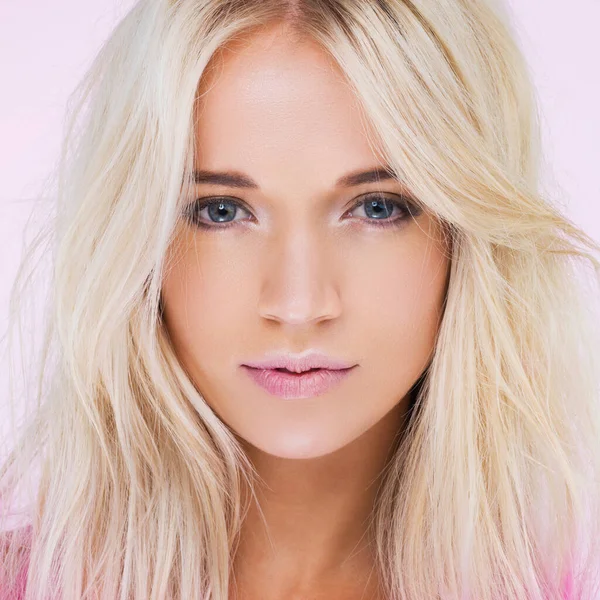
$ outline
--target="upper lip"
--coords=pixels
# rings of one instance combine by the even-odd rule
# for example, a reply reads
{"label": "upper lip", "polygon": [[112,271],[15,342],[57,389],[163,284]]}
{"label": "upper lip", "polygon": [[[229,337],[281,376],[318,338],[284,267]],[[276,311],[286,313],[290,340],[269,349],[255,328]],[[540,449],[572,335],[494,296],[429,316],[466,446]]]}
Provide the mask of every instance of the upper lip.
{"label": "upper lip", "polygon": [[316,368],[322,368],[332,370],[338,370],[350,368],[356,365],[344,360],[336,359],[320,352],[313,351],[310,351],[299,354],[294,354],[285,352],[268,354],[263,360],[253,361],[244,363],[245,366],[261,369],[269,369],[284,368],[297,373]]}

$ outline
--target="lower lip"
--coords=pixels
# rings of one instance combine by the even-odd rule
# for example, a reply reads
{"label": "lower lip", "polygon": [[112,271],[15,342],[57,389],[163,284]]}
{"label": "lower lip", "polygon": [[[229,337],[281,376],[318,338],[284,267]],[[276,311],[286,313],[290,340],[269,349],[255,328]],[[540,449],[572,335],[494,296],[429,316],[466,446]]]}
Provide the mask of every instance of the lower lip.
{"label": "lower lip", "polygon": [[328,392],[344,380],[355,367],[337,370],[321,369],[301,374],[296,374],[269,369],[257,369],[242,365],[244,369],[255,382],[269,393],[283,399],[298,399],[315,397]]}

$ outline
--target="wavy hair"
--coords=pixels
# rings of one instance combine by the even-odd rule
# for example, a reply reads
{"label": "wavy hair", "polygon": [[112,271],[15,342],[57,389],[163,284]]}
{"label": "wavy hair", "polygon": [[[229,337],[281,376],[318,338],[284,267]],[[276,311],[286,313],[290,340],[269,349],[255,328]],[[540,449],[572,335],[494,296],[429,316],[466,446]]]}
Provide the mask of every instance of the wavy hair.
{"label": "wavy hair", "polygon": [[[561,202],[542,189],[539,111],[528,68],[503,7],[488,0],[140,0],[115,28],[71,98],[49,215],[25,253],[11,296],[11,324],[7,335],[15,441],[0,469],[1,519],[7,534],[0,559],[0,576],[12,584],[20,571],[27,578],[26,600],[51,597],[150,600],[169,598],[227,600],[230,592],[231,564],[247,505],[242,499],[243,484],[256,482],[256,474],[229,428],[212,411],[177,359],[162,320],[161,289],[167,254],[189,190],[194,161],[194,112],[200,81],[212,57],[226,42],[274,23],[285,23],[295,35],[315,40],[338,62],[378,137],[373,142],[427,210],[440,219],[452,241],[451,268],[443,317],[431,362],[419,382],[408,425],[382,480],[373,514],[378,564],[389,598],[396,600],[536,600],[560,598],[567,581],[574,599],[598,599],[600,431],[599,245],[566,217]],[[51,264],[40,346],[20,353],[26,392],[16,393],[15,339],[25,348],[24,307],[41,294],[33,284],[44,258]],[[40,480],[24,513],[32,519],[29,528],[8,526],[20,491],[36,468]],[[33,397],[36,401],[20,429],[13,414]]]}

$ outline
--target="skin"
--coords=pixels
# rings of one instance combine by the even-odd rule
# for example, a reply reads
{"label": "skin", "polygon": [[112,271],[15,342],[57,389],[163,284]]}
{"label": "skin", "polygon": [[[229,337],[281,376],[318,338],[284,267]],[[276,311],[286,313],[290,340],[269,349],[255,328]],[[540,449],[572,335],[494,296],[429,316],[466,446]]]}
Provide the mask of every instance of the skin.
{"label": "skin", "polygon": [[[222,195],[241,200],[243,209],[227,204],[226,229],[203,230],[186,221],[180,228],[171,249],[163,286],[164,321],[179,359],[208,404],[238,438],[264,481],[257,491],[261,510],[253,503],[245,521],[233,567],[233,597],[264,600],[312,598],[380,598],[380,585],[367,521],[375,500],[378,480],[405,425],[410,390],[431,359],[441,316],[450,262],[439,222],[425,210],[397,227],[378,228],[357,197],[378,191],[395,200],[408,190],[395,178],[346,188],[334,186],[337,179],[351,172],[384,166],[368,140],[364,116],[338,68],[314,42],[293,40],[282,24],[234,41],[214,58],[199,87],[196,169],[240,172],[256,181],[258,190],[203,183],[196,186],[194,199]],[[339,387],[311,399],[283,400],[266,393],[239,366],[272,350],[302,351],[311,348],[359,365]],[[199,219],[218,228],[220,222],[204,208]]]}

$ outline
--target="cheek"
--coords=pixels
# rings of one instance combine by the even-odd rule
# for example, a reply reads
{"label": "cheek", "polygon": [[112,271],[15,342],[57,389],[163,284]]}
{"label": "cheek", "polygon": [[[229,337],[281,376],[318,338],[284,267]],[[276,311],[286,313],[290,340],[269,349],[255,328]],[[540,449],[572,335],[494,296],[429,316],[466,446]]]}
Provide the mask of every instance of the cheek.
{"label": "cheek", "polygon": [[442,247],[420,232],[418,236],[380,250],[375,254],[363,253],[361,257],[355,256],[353,271],[360,275],[352,284],[351,304],[353,327],[358,339],[367,340],[373,355],[378,357],[379,363],[398,373],[399,364],[404,371],[419,374],[427,362],[434,345],[441,317],[449,266],[449,261]]}
{"label": "cheek", "polygon": [[163,291],[165,323],[173,342],[184,362],[188,362],[185,357],[210,357],[219,347],[231,348],[231,340],[236,339],[243,330],[242,323],[247,322],[252,308],[252,302],[248,295],[251,289],[248,283],[249,272],[240,261],[231,260],[231,254],[213,251],[208,247],[197,247],[178,252],[178,259],[168,270],[163,282]]}

